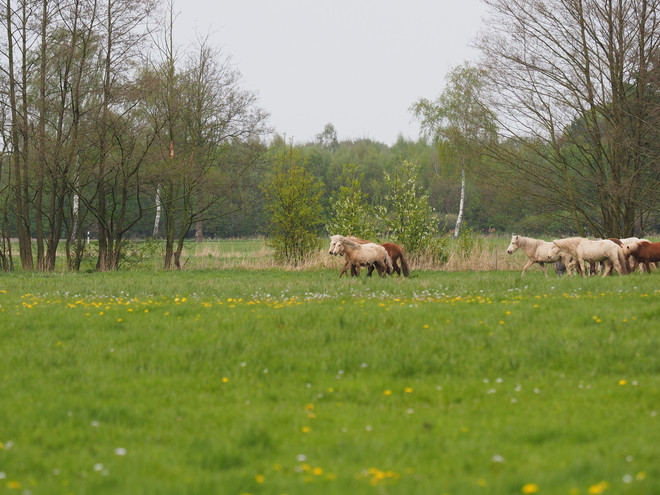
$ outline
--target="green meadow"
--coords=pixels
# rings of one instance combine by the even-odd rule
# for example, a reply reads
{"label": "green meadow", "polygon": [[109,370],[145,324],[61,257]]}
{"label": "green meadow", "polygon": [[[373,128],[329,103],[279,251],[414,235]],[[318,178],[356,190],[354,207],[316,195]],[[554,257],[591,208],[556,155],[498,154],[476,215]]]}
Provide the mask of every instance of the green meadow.
{"label": "green meadow", "polygon": [[1,274],[0,282],[0,494],[96,495],[103,494],[424,494],[660,494],[660,274],[586,278],[545,276],[535,267],[523,279],[517,269],[476,272],[415,271],[411,279],[337,279],[338,270],[212,269],[64,274]]}

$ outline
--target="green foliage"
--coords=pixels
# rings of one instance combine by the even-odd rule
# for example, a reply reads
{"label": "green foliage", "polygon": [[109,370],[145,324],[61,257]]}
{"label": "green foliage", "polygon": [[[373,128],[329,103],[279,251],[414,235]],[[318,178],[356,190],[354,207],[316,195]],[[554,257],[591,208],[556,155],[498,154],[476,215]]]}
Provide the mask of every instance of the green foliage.
{"label": "green foliage", "polygon": [[357,167],[353,163],[343,166],[342,183],[338,192],[332,193],[330,205],[331,217],[326,226],[327,232],[331,235],[338,234],[342,235],[362,237],[366,239],[373,239],[376,235],[375,216],[375,209],[367,201],[368,194],[362,192],[362,181],[365,174],[357,174]]}
{"label": "green foliage", "polygon": [[266,200],[265,209],[269,218],[267,227],[270,245],[274,248],[276,260],[289,264],[298,265],[304,262],[319,245],[318,229],[322,223],[322,207],[320,201],[323,194],[323,184],[310,173],[298,150],[292,147],[279,153],[275,160],[274,175],[262,186]]}
{"label": "green foliage", "polygon": [[435,248],[435,240],[439,232],[437,220],[430,205],[428,196],[419,192],[417,184],[420,167],[408,161],[403,161],[392,174],[385,173],[385,181],[389,188],[389,192],[385,195],[386,204],[378,209],[381,219],[386,223],[389,236],[396,242],[402,245],[412,258]]}
{"label": "green foliage", "polygon": [[465,258],[469,258],[475,251],[480,250],[483,246],[483,239],[476,233],[470,229],[464,223],[464,225],[459,234],[457,240],[460,253]]}

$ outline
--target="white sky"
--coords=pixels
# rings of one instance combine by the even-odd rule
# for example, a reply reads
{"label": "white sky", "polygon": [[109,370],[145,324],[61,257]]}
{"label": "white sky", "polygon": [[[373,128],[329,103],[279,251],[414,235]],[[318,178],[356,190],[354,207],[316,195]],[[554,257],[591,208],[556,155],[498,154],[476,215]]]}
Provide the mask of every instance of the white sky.
{"label": "white sky", "polygon": [[180,0],[174,5],[179,14],[175,26],[176,37],[185,41],[194,39],[195,31],[203,35],[210,33],[210,43],[223,49],[243,76],[243,88],[258,92],[259,106],[271,114],[270,123],[276,131],[297,143],[313,140],[329,122],[334,125],[340,140],[366,138],[392,145],[399,135],[415,140],[419,137],[419,128],[408,109],[420,97],[434,99],[443,89],[445,74],[452,68],[468,60],[477,60],[477,53],[469,45],[481,27],[486,8],[479,0],[203,0]]}

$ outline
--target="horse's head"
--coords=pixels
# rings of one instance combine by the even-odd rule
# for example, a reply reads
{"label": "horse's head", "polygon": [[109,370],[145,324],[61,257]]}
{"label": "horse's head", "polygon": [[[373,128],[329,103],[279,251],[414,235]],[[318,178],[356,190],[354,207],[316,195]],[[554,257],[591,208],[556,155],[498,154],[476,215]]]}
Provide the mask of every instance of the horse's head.
{"label": "horse's head", "polygon": [[329,255],[343,255],[343,246],[342,242],[344,237],[337,235],[333,235],[335,236],[331,236],[331,242],[329,250]]}
{"label": "horse's head", "polygon": [[509,247],[507,248],[507,252],[508,254],[512,254],[517,250],[519,246],[518,245],[519,236],[517,235],[513,235]]}
{"label": "horse's head", "polygon": [[624,255],[629,256],[637,251],[638,245],[639,245],[637,241],[633,241],[626,243],[621,246],[624,253]]}
{"label": "horse's head", "polygon": [[553,242],[549,249],[548,254],[548,260],[551,261],[555,261],[559,259],[559,255],[561,251],[561,249],[557,244]]}

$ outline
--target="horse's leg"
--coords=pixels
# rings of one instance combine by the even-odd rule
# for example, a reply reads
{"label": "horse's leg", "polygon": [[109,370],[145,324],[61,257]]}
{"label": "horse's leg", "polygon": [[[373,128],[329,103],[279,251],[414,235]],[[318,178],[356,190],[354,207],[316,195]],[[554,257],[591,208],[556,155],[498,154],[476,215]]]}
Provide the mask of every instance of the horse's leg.
{"label": "horse's leg", "polygon": [[604,263],[605,269],[603,270],[602,277],[608,276],[612,274],[613,269],[615,269],[616,267],[617,273],[621,274],[621,270],[617,260],[616,264],[613,260],[608,260]]}
{"label": "horse's leg", "polygon": [[359,275],[359,264],[351,263],[351,276],[354,277],[358,277]]}
{"label": "horse's leg", "polygon": [[397,274],[397,276],[400,276],[401,274],[401,270],[397,263],[398,257],[394,258],[392,258],[392,264],[394,272],[398,273]]}
{"label": "horse's leg", "polygon": [[343,274],[347,272],[350,267],[351,271],[353,270],[353,266],[351,262],[347,259],[341,271],[340,270],[339,278],[341,278]]}
{"label": "horse's leg", "polygon": [[547,268],[545,267],[545,263],[543,262],[539,262],[539,265],[543,272],[546,277],[548,276],[547,272]]}
{"label": "horse's leg", "polygon": [[521,275],[521,277],[524,275],[528,268],[534,264],[535,262],[534,260],[530,259],[528,261],[523,268]]}
{"label": "horse's leg", "polygon": [[375,265],[377,270],[380,277],[383,278],[387,276],[388,273],[387,264],[379,260],[378,260],[374,263]]}

